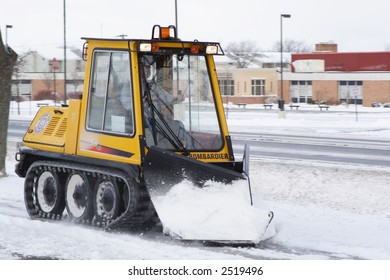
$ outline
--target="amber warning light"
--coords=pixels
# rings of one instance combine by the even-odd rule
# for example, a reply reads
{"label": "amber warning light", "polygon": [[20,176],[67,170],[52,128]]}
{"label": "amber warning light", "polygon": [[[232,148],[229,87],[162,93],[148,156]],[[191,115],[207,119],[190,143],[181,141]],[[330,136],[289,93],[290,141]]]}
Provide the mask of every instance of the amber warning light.
{"label": "amber warning light", "polygon": [[170,38],[170,29],[165,27],[162,27],[161,30],[161,39],[166,39]]}
{"label": "amber warning light", "polygon": [[175,26],[171,25],[167,27],[162,27],[159,25],[154,25],[152,31],[152,39],[166,39],[164,40],[173,39],[177,39],[177,35],[176,28]]}

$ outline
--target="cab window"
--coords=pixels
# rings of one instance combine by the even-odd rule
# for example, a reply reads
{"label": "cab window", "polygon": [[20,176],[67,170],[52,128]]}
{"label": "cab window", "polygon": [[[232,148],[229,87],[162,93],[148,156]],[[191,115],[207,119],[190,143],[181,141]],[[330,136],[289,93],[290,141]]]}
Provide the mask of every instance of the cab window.
{"label": "cab window", "polygon": [[91,130],[95,130],[118,134],[133,134],[134,130],[133,103],[133,98],[131,82],[129,53],[125,51],[103,51],[99,50],[94,52],[93,61],[92,78],[89,95],[87,125],[87,129]]}

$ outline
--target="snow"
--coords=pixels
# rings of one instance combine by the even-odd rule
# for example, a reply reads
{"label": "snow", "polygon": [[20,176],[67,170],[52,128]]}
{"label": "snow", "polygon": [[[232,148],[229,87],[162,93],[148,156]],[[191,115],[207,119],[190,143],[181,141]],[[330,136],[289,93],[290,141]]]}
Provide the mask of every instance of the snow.
{"label": "snow", "polygon": [[330,106],[329,111],[320,111],[317,105],[300,105],[299,110],[290,110],[286,104],[286,118],[282,118],[277,112],[277,109],[273,109],[271,113],[261,107],[263,105],[256,105],[248,104],[246,107],[250,110],[234,110],[236,105],[229,105],[234,109],[228,111],[228,122],[230,131],[237,132],[259,132],[298,133],[345,135],[371,136],[377,138],[390,138],[390,108],[385,108],[381,107],[375,108],[350,105],[346,105]]}
{"label": "snow", "polygon": [[183,240],[233,240],[257,243],[261,240],[268,226],[271,219],[269,210],[263,208],[261,203],[254,204],[256,207],[251,206],[251,201],[247,181],[243,180],[237,181],[230,184],[224,184],[210,181],[206,182],[204,188],[199,188],[186,180],[174,186],[166,195],[157,197],[152,200],[164,227],[165,232],[180,236]]}
{"label": "snow", "polygon": [[[15,142],[9,141],[7,161],[7,177],[0,179],[0,259],[41,258],[65,259],[168,260],[236,260],[259,259],[304,259],[308,260],[327,259],[357,259],[390,260],[390,204],[390,168],[361,165],[350,165],[309,161],[264,158],[251,161],[250,170],[253,193],[262,199],[274,213],[273,226],[276,231],[254,248],[224,246],[220,247],[209,247],[197,242],[184,242],[172,240],[157,230],[136,234],[124,234],[106,232],[84,226],[58,222],[31,221],[25,210],[23,198],[23,179],[17,177],[14,172],[14,164]],[[358,106],[358,118],[356,122],[355,106],[331,106],[328,111],[320,112],[317,106],[304,105],[297,110],[286,110],[286,118],[281,118],[276,110],[265,110],[259,105],[247,105],[247,109],[240,109],[230,103],[228,113],[228,121],[231,133],[246,132],[257,134],[274,132],[301,135],[336,135],[361,138],[390,140],[390,108],[366,108]],[[173,190],[170,198],[174,199],[175,191],[188,196],[184,200],[189,204],[197,194],[191,185],[184,183],[186,190]],[[246,211],[242,217],[247,217],[248,209],[232,207],[232,215],[239,217],[240,210]],[[21,116],[10,114],[12,119],[32,118],[27,109]],[[164,205],[166,212],[179,214],[168,205]],[[216,222],[222,224],[227,221],[220,214]],[[196,210],[208,214],[205,206]],[[237,233],[245,233],[244,229],[238,229]],[[243,195],[232,190],[232,195]],[[34,105],[27,108],[36,109]]]}
{"label": "snow", "polygon": [[390,259],[390,211],[388,204],[390,197],[390,170],[385,168],[370,168],[366,166],[348,166],[319,163],[296,162],[292,161],[284,162],[268,160],[268,162],[260,161],[252,162],[251,169],[258,170],[252,179],[255,193],[261,193],[275,214],[275,227],[278,233],[271,239],[274,243],[295,248],[303,248],[336,253],[342,258],[382,259]]}

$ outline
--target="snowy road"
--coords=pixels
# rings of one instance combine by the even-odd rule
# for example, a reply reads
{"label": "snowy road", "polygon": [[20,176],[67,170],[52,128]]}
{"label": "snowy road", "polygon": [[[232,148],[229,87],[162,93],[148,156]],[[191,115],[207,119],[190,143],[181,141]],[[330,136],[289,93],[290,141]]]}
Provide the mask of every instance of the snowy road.
{"label": "snowy road", "polygon": [[242,153],[242,148],[245,143],[250,145],[251,155],[252,158],[262,158],[266,157],[284,159],[308,160],[352,164],[361,164],[379,166],[390,167],[390,146],[389,141],[358,136],[345,136],[325,135],[319,136],[307,134],[303,134],[263,133],[241,133],[232,133],[232,139],[234,146],[234,150],[238,153]]}
{"label": "snowy road", "polygon": [[[256,158],[265,158],[263,157],[307,160],[319,160],[329,162],[372,165],[390,167],[390,146],[388,140],[374,139],[372,137],[341,135],[318,135],[297,133],[299,134],[282,132],[272,133],[263,131],[259,133],[235,132],[231,133],[234,149],[239,157],[242,153],[245,142],[250,145],[251,157]],[[20,141],[28,127],[29,120],[9,120],[8,139],[15,141]]]}

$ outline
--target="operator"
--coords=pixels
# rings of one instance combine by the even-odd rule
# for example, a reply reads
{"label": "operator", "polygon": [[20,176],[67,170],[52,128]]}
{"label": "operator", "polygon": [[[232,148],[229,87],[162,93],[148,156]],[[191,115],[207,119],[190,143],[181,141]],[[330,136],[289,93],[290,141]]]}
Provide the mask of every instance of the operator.
{"label": "operator", "polygon": [[[145,120],[150,124],[153,118],[159,123],[163,122],[160,118],[152,117],[153,113],[149,103],[151,100],[156,110],[173,132],[180,140],[184,146],[188,146],[190,142],[183,123],[180,121],[174,119],[173,105],[184,101],[185,97],[181,94],[174,96],[165,90],[157,78],[159,77],[158,73],[153,76],[151,66],[154,62],[152,56],[144,56],[142,61],[143,63],[144,79],[143,85],[149,89],[144,89],[145,95],[145,102],[144,104],[145,108],[149,108],[149,110],[145,110],[147,116]],[[162,130],[166,130],[162,124],[159,131],[155,135],[154,145],[164,148],[173,148],[166,136],[162,136]],[[152,137],[148,136],[151,131],[146,131],[147,144],[151,144]],[[147,125],[151,128],[154,127]]]}
{"label": "operator", "polygon": [[152,100],[154,104],[157,108],[159,112],[161,112],[164,116],[169,117],[167,116],[173,117],[172,106],[170,106],[181,102],[185,99],[184,95],[180,94],[176,96],[174,96],[166,91],[158,81],[151,77],[151,66],[147,62],[145,58],[144,71],[145,77],[147,81],[149,88]]}

